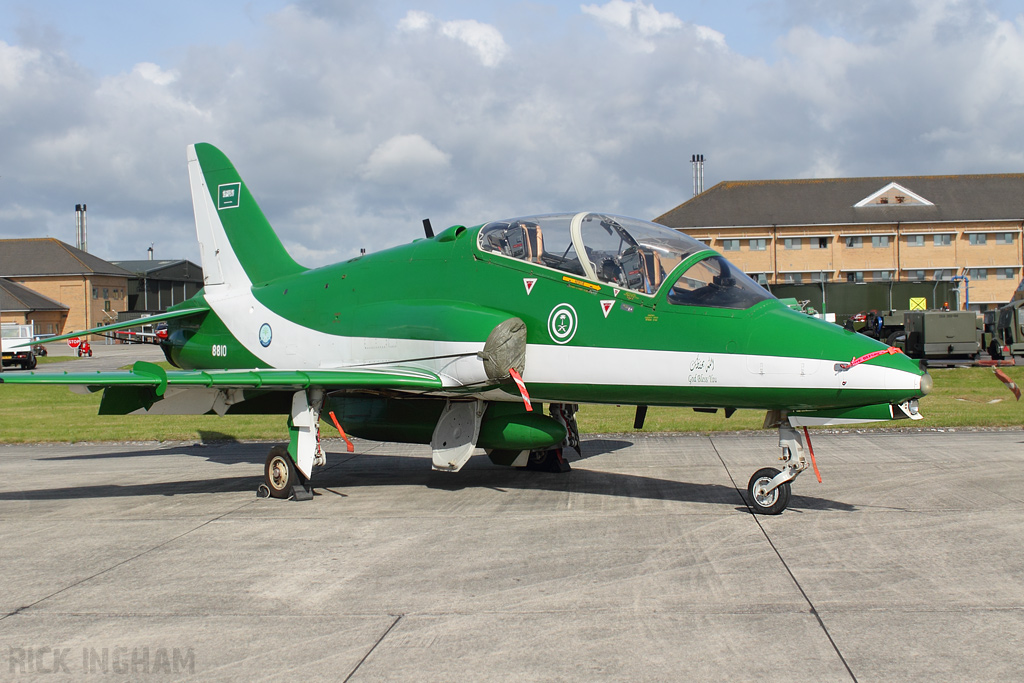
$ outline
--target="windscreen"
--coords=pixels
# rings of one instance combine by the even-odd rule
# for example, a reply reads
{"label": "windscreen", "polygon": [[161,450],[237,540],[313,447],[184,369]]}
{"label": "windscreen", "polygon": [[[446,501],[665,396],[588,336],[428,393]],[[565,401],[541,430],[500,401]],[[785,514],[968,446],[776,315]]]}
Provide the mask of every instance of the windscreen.
{"label": "windscreen", "polygon": [[671,304],[737,309],[746,309],[763,300],[774,298],[770,293],[720,255],[714,254],[695,263],[684,272],[673,285],[668,294],[668,300]]}

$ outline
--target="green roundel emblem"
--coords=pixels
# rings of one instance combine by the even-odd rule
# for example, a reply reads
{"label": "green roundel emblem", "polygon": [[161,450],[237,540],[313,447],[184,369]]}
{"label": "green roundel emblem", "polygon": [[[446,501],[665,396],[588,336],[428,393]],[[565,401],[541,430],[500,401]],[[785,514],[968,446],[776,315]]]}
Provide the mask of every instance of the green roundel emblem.
{"label": "green roundel emblem", "polygon": [[270,325],[265,323],[260,327],[259,334],[259,342],[264,347],[268,347],[272,340],[272,331]]}
{"label": "green roundel emblem", "polygon": [[548,331],[551,338],[556,344],[564,344],[569,342],[573,337],[577,328],[577,318],[575,309],[570,305],[565,302],[556,306],[549,315],[548,322]]}

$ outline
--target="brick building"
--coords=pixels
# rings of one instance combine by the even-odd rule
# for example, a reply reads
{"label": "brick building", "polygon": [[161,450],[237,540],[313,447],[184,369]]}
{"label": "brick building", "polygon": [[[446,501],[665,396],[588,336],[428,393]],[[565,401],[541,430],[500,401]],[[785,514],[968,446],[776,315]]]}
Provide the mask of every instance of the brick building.
{"label": "brick building", "polygon": [[[128,281],[133,273],[54,238],[0,240],[0,276],[67,306],[67,315],[64,325],[66,330],[80,330],[116,322],[118,313],[126,309]],[[37,327],[37,333],[47,333]]]}
{"label": "brick building", "polygon": [[681,230],[721,252],[750,275],[769,284],[809,282],[960,281],[960,305],[983,311],[1008,302],[1021,279],[1024,262],[1024,174],[992,175],[928,176],[722,182],[655,219],[659,223]]}
{"label": "brick building", "polygon": [[33,324],[37,334],[61,334],[68,315],[68,307],[29,288],[0,277],[0,322],[20,325]]}

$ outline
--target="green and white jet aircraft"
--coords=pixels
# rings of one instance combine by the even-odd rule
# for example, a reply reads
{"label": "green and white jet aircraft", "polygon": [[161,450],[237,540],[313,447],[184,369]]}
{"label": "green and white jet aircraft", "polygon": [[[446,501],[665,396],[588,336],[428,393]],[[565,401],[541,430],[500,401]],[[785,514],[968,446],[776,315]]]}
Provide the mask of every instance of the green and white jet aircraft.
{"label": "green and white jet aircraft", "polygon": [[[930,391],[933,379],[914,361],[877,341],[789,309],[711,248],[683,234],[649,222],[600,213],[550,214],[499,220],[474,227],[454,226],[414,242],[317,269],[304,268],[289,256],[231,162],[213,145],[188,146],[188,166],[205,286],[195,297],[147,320],[169,323],[163,350],[176,372],[140,360],[130,371],[95,373],[4,373],[0,381],[9,384],[66,384],[81,392],[103,391],[100,414],[270,414],[287,416],[288,446],[272,450],[265,464],[265,484],[274,498],[308,498],[314,468],[325,463],[318,424],[325,413],[344,432],[369,439],[430,444],[434,469],[456,473],[477,449],[484,449],[496,464],[567,470],[561,449],[578,446],[575,412],[579,403],[636,404],[638,429],[649,405],[682,406],[703,410],[765,409],[767,426],[779,426],[782,466],[757,470],[748,486],[748,501],[758,513],[779,514],[790,502],[790,482],[814,462],[806,426],[918,417],[917,399]],[[108,332],[139,324],[135,320],[54,338]],[[550,404],[546,416],[530,401]]]}

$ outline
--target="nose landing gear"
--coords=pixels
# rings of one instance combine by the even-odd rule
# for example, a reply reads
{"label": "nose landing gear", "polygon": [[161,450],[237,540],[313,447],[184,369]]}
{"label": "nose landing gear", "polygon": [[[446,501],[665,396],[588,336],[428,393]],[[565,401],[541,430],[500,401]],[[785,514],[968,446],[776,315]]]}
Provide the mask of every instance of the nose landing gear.
{"label": "nose landing gear", "polygon": [[751,478],[747,486],[748,502],[755,513],[767,515],[778,515],[788,506],[791,496],[791,482],[810,465],[805,456],[805,439],[809,443],[808,439],[786,421],[779,425],[779,444],[783,451],[780,459],[783,463],[782,470],[770,467],[759,469]]}

